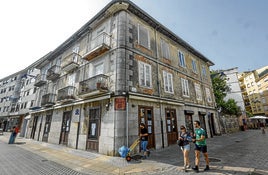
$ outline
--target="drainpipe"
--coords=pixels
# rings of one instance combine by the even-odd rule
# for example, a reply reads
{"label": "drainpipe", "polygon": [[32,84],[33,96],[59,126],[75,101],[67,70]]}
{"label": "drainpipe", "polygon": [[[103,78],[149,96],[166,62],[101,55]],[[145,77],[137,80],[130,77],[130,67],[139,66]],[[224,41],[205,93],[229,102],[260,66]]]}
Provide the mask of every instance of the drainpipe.
{"label": "drainpipe", "polygon": [[129,147],[129,141],[128,143],[129,135],[129,131],[128,133],[129,127],[128,129],[129,123],[128,119],[129,121],[129,113],[128,115],[129,110],[129,106],[128,99],[127,97],[126,108],[126,114],[127,112],[126,118],[127,122],[126,120],[126,134],[127,138],[126,143],[127,147]]}

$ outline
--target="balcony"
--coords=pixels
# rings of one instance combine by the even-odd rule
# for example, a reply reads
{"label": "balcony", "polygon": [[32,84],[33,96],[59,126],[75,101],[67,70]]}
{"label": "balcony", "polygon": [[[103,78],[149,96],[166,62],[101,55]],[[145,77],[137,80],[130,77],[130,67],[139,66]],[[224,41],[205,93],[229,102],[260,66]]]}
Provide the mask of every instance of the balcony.
{"label": "balcony", "polygon": [[46,79],[46,74],[38,74],[36,77],[34,86],[40,87],[45,84],[46,84],[47,80]]}
{"label": "balcony", "polygon": [[103,93],[108,92],[108,76],[104,75],[105,74],[100,74],[88,79],[83,81],[79,83],[79,90],[78,94],[83,98],[94,95]]}
{"label": "balcony", "polygon": [[91,42],[91,46],[90,51],[83,56],[83,59],[87,60],[88,61],[89,61],[98,56],[101,55],[106,52],[110,49],[110,40],[111,40],[110,36],[106,33],[102,33],[102,34],[98,36],[93,40]]}
{"label": "balcony", "polygon": [[60,75],[60,66],[56,65],[52,66],[52,67],[48,69],[47,74],[47,80],[53,80],[57,79]]}
{"label": "balcony", "polygon": [[68,86],[64,88],[58,90],[57,101],[58,102],[62,102],[62,103],[75,100],[75,96],[76,88],[73,86]]}
{"label": "balcony", "polygon": [[81,58],[81,56],[80,55],[76,53],[73,53],[69,55],[64,58],[63,58],[61,66],[62,66],[62,71],[69,72],[79,67],[79,62]]}
{"label": "balcony", "polygon": [[42,96],[41,105],[43,107],[50,107],[54,105],[55,105],[56,94],[48,93],[50,94],[46,94]]}

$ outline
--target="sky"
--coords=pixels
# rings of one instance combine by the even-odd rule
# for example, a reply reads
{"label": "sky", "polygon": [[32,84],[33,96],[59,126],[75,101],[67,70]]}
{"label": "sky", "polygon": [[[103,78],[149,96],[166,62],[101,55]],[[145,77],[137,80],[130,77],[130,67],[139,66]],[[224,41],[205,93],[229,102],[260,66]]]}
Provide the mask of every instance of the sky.
{"label": "sky", "polygon": [[[268,0],[160,0],[133,0],[131,1],[159,22],[185,41],[215,64],[211,68],[212,70],[223,69],[221,70],[237,67],[239,72],[254,70],[268,65],[268,13],[267,9],[268,5]],[[24,69],[42,57],[49,52],[55,49],[79,29],[112,0],[9,0],[7,1],[0,1],[0,20],[1,24],[0,33],[0,48],[1,54],[0,75],[0,79]]]}

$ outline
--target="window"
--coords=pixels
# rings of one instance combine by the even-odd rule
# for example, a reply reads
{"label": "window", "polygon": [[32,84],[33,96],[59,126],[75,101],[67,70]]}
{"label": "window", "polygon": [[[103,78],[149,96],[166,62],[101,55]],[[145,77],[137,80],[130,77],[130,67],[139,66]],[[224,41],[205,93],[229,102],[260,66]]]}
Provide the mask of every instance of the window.
{"label": "window", "polygon": [[73,60],[76,64],[78,61],[78,56],[79,50],[79,46],[75,46],[72,50],[72,53],[74,53],[73,56]]}
{"label": "window", "polygon": [[94,67],[94,70],[95,72],[94,71],[95,75],[103,74],[103,70],[104,68],[103,63],[98,63],[100,64],[96,64]]}
{"label": "window", "polygon": [[162,39],[161,40],[161,45],[162,57],[168,59],[170,58],[169,47],[167,43]]}
{"label": "window", "polygon": [[197,73],[197,67],[196,60],[192,59],[192,69],[194,73]]}
{"label": "window", "polygon": [[209,88],[205,88],[205,89],[207,100],[209,103],[212,102],[211,95]]}
{"label": "window", "polygon": [[68,77],[68,84],[69,86],[73,86],[75,82],[75,73],[71,73],[73,74],[69,74]]}
{"label": "window", "polygon": [[165,71],[163,71],[164,83],[164,88],[165,92],[173,93],[173,79],[172,74]]}
{"label": "window", "polygon": [[138,28],[138,41],[139,45],[141,45],[145,47],[146,48],[150,49],[150,37],[148,29],[147,29],[141,25],[139,23]]}
{"label": "window", "polygon": [[262,103],[265,104],[266,102],[266,100],[263,96],[262,98]]}
{"label": "window", "polygon": [[179,55],[179,65],[182,67],[186,67],[184,54],[183,53],[179,51],[178,53]]}
{"label": "window", "polygon": [[151,65],[141,62],[139,62],[139,84],[142,86],[150,87],[152,86],[151,69]]}
{"label": "window", "polygon": [[31,108],[34,104],[34,100],[31,100],[30,106]]}
{"label": "window", "polygon": [[202,100],[202,98],[201,88],[200,84],[195,83],[196,99],[200,101]]}
{"label": "window", "polygon": [[37,89],[38,88],[34,87],[33,94],[36,93]]}
{"label": "window", "polygon": [[204,77],[208,76],[207,75],[206,69],[204,65],[202,65],[202,76]]}
{"label": "window", "polygon": [[188,80],[181,78],[182,90],[182,95],[188,97],[190,96],[189,89],[189,87]]}

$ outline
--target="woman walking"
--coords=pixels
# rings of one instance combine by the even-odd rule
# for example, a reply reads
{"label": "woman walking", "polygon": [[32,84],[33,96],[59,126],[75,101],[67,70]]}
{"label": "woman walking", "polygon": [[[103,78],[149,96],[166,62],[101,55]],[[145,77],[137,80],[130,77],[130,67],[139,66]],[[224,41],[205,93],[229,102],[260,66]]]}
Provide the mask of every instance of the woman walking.
{"label": "woman walking", "polygon": [[182,130],[179,132],[179,136],[178,138],[179,144],[181,141],[181,145],[180,143],[179,145],[182,151],[184,159],[184,170],[189,169],[190,167],[189,155],[190,147],[190,142],[192,139],[190,135],[191,134],[187,132],[185,126],[181,125],[180,129]]}

